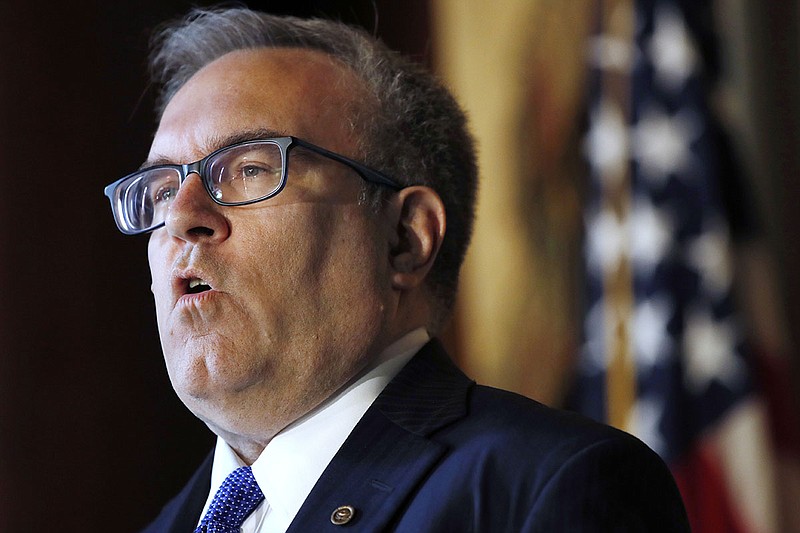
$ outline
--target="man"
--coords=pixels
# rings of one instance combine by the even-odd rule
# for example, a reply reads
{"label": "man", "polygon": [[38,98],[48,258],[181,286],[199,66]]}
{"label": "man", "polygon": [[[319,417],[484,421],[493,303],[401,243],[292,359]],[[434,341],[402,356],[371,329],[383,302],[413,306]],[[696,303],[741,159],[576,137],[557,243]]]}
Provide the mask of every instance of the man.
{"label": "man", "polygon": [[242,9],[197,12],[164,30],[157,39],[152,68],[162,91],[159,123],[147,161],[140,170],[106,187],[119,228],[129,234],[150,232],[148,253],[160,335],[169,377],[180,399],[219,437],[214,451],[186,486],[146,531],[325,531],[345,527],[360,531],[687,531],[681,500],[663,463],[635,438],[512,394],[476,385],[454,367],[435,338],[452,307],[458,273],[471,230],[476,182],[473,148],[463,114],[449,94],[428,74],[363,33],[333,22],[275,17]]}

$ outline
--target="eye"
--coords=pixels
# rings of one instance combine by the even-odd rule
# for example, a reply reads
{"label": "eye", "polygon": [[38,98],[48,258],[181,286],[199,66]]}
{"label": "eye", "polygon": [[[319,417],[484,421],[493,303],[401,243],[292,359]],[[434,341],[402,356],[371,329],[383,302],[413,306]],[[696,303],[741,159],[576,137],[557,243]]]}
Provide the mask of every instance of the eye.
{"label": "eye", "polygon": [[161,186],[153,192],[152,199],[154,204],[159,204],[166,203],[174,199],[174,198],[177,193],[177,188],[169,186]]}
{"label": "eye", "polygon": [[216,201],[231,203],[244,202],[268,196],[274,193],[281,184],[282,172],[282,157],[279,145],[267,142],[254,142],[249,144],[235,145],[222,150],[209,160],[205,169],[206,182]]}
{"label": "eye", "polygon": [[246,180],[252,180],[264,178],[271,178],[280,174],[280,168],[276,168],[257,165],[259,164],[250,163],[241,165],[235,177]]}

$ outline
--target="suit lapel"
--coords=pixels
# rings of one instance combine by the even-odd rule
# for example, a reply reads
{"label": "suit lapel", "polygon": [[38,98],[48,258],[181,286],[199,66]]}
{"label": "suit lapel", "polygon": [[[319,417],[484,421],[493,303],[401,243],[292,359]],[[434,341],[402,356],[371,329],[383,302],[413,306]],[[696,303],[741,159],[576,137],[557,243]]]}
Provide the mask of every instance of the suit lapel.
{"label": "suit lapel", "polygon": [[467,395],[474,382],[468,378],[454,365],[438,340],[433,339],[423,347],[420,351],[387,386],[374,403],[373,407],[385,414],[389,419],[411,433],[422,436],[428,436],[442,427],[466,415]]}
{"label": "suit lapel", "polygon": [[466,415],[466,395],[472,383],[451,363],[438,341],[434,340],[427,344],[390,383],[365,414],[317,482],[287,532],[326,531],[341,531],[331,521],[331,513],[340,506],[350,506],[356,509],[353,520],[348,524],[366,532],[385,529],[409,495],[447,450],[445,446],[427,439],[434,431]]}

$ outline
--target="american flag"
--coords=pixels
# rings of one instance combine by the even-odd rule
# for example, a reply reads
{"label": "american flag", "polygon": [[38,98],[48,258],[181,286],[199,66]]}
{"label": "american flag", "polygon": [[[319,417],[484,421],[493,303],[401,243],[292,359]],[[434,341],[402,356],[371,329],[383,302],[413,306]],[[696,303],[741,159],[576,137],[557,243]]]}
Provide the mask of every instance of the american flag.
{"label": "american flag", "polygon": [[597,4],[597,31],[589,43],[590,73],[589,127],[584,146],[592,175],[585,215],[586,302],[585,333],[573,403],[575,409],[637,435],[667,461],[681,490],[695,532],[767,532],[778,531],[772,465],[765,412],[755,390],[747,347],[733,304],[730,229],[721,197],[719,128],[710,107],[707,74],[708,56],[700,51],[692,9],[707,10],[707,2],[667,0],[607,0]]}

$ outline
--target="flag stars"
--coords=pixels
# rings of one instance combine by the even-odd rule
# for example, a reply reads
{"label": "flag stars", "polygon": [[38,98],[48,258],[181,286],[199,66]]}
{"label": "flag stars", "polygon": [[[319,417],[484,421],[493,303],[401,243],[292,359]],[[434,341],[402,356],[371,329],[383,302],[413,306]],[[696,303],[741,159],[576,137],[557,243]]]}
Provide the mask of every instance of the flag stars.
{"label": "flag stars", "polygon": [[636,198],[630,216],[621,217],[610,209],[603,209],[587,220],[588,232],[588,249],[590,265],[602,272],[607,272],[615,268],[620,262],[629,258],[633,261],[641,275],[650,277],[658,263],[662,261],[672,245],[672,223],[666,215],[655,208],[647,198]]}
{"label": "flag stars", "polygon": [[587,221],[588,229],[588,257],[590,266],[594,268],[595,273],[600,274],[614,269],[620,261],[625,259],[629,254],[629,246],[630,240],[628,232],[628,224],[622,220],[610,209],[604,209]]}
{"label": "flag stars", "polygon": [[639,274],[648,277],[652,276],[656,266],[663,260],[673,243],[673,225],[665,211],[656,209],[648,197],[636,197],[630,222],[631,256]]}
{"label": "flag stars", "polygon": [[668,332],[667,327],[674,311],[674,305],[668,298],[663,296],[644,300],[636,306],[634,314],[634,327],[632,332],[636,358],[640,372],[651,370],[658,364],[666,362],[672,353],[673,341]]}
{"label": "flag stars", "polygon": [[727,225],[721,220],[717,220],[709,224],[709,228],[701,233],[687,248],[687,261],[689,265],[696,269],[700,276],[703,287],[713,298],[720,298],[726,294],[732,284],[732,261],[729,252],[730,248]]}
{"label": "flag stars", "polygon": [[669,4],[660,4],[655,8],[654,31],[651,39],[645,49],[655,68],[656,82],[665,89],[675,92],[679,91],[686,83],[687,79],[695,73],[699,64],[699,55],[681,14],[676,7]]}
{"label": "flag stars", "polygon": [[608,186],[619,186],[626,173],[626,167],[629,155],[629,141],[628,130],[624,115],[617,105],[607,99],[603,99],[591,110],[590,127],[585,143],[584,149],[590,163],[601,178]]}
{"label": "flag stars", "polygon": [[605,318],[604,301],[600,300],[594,304],[588,312],[584,324],[586,331],[586,341],[583,346],[582,351],[582,356],[579,363],[581,367],[582,372],[587,375],[596,375],[607,370],[608,365],[608,361],[605,344]]}
{"label": "flag stars", "polygon": [[728,321],[715,320],[709,311],[694,310],[686,318],[684,341],[685,371],[685,382],[688,390],[696,394],[702,393],[714,379],[729,388],[736,388],[746,376],[742,360],[735,355],[736,332],[734,326]]}
{"label": "flag stars", "polygon": [[698,139],[702,131],[700,117],[689,109],[682,109],[672,117],[662,109],[654,105],[643,107],[639,121],[633,129],[632,149],[634,157],[639,163],[642,175],[654,186],[664,186],[672,173],[680,173],[689,169],[692,157],[690,147],[691,143]]}

